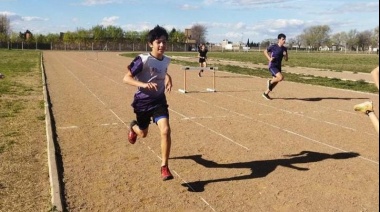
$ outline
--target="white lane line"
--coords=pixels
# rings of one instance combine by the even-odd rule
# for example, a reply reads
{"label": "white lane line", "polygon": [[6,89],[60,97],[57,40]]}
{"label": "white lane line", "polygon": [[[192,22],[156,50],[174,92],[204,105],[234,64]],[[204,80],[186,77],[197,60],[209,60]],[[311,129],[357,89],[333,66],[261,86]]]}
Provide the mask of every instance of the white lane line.
{"label": "white lane line", "polygon": [[[194,192],[196,192],[196,190],[186,181],[174,170],[172,170],[178,178],[180,178],[182,182],[184,182],[187,186],[189,188]],[[212,205],[207,202],[206,199],[205,199],[201,196],[198,197],[213,211],[217,211],[212,207]]]}
{"label": "white lane line", "polygon": [[[99,101],[104,105],[106,106],[106,104],[96,95],[77,77],[71,71],[66,68],[78,81],[80,81],[83,86]],[[158,160],[162,160],[162,158],[149,146],[143,141],[140,141],[158,158],[160,159]],[[112,114],[114,114],[114,115],[119,121],[125,125],[128,125],[111,109],[109,109]],[[202,197],[199,198],[206,204],[214,211],[216,210]],[[173,170],[171,171],[175,172],[178,177],[182,179],[178,173]]]}
{"label": "white lane line", "polygon": [[[331,148],[334,149],[345,152],[351,152],[340,148],[333,146],[321,141],[316,140],[291,130],[286,129],[282,127],[267,123],[263,121],[256,119],[255,119],[250,116],[234,111],[228,109],[223,107],[212,104],[201,99],[199,99],[189,95],[185,96],[188,97],[198,101],[203,102],[206,104],[208,104],[214,106],[214,107],[222,109],[228,112],[233,113],[237,115],[248,119],[254,121],[258,122],[276,129],[281,130],[286,132],[297,136],[314,142]],[[370,162],[375,164],[379,164],[379,162],[377,161],[372,160],[368,158],[360,156],[362,159]],[[292,113],[293,112],[287,111],[288,113]]]}
{"label": "white lane line", "polygon": [[[181,177],[175,170],[176,169],[171,169],[171,173],[172,172],[183,182],[194,192],[195,192],[197,191],[193,188],[192,188],[190,184],[188,184],[188,182]],[[141,143],[142,143],[161,161],[163,159],[153,150],[154,149],[150,147],[146,142],[142,140]],[[210,207],[211,210],[215,211],[215,209],[201,196],[199,196],[200,199],[209,207]]]}
{"label": "white lane line", "polygon": [[63,130],[68,129],[76,129],[80,127],[76,126],[68,126],[66,127],[58,127],[58,129],[65,129]]}
{"label": "white lane line", "polygon": [[187,119],[200,126],[203,128],[204,128],[212,132],[217,135],[218,135],[231,142],[247,150],[251,150],[249,148],[241,144],[226,136],[206,126],[198,122],[193,119],[191,119],[183,114],[179,113],[179,112],[174,110],[170,108],[169,109],[169,110],[183,117],[183,119]]}

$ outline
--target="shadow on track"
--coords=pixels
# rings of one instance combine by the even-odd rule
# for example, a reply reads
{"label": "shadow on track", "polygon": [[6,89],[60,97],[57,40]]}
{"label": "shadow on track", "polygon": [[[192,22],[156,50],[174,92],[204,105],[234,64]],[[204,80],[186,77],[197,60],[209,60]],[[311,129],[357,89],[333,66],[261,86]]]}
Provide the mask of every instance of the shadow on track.
{"label": "shadow on track", "polygon": [[197,163],[207,168],[215,168],[244,169],[251,169],[251,174],[247,175],[230,177],[231,178],[224,178],[183,183],[181,186],[188,187],[188,191],[195,192],[203,192],[207,184],[211,183],[228,181],[237,180],[244,180],[257,178],[261,178],[266,176],[275,170],[278,166],[282,166],[300,171],[308,171],[308,168],[299,167],[294,164],[301,164],[317,162],[322,161],[328,159],[347,159],[357,157],[361,155],[354,152],[343,152],[332,154],[322,153],[310,151],[303,151],[297,154],[287,155],[283,155],[288,158],[281,159],[264,160],[244,162],[225,164],[219,164],[213,161],[202,158],[202,155],[193,155],[189,156],[177,157],[171,159],[189,159],[193,160]]}

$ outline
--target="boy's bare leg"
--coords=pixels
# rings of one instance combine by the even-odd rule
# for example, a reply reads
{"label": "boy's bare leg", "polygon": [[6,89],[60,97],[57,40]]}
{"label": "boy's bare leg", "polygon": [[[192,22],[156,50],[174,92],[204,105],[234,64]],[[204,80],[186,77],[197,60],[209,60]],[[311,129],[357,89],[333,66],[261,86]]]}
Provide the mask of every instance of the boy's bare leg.
{"label": "boy's bare leg", "polygon": [[160,131],[161,137],[161,148],[162,162],[161,166],[169,165],[168,164],[168,160],[170,155],[171,145],[171,131],[169,123],[169,120],[166,118],[161,118],[157,123],[158,126]]}
{"label": "boy's bare leg", "polygon": [[132,127],[133,131],[137,134],[137,136],[141,138],[145,138],[147,136],[148,132],[148,128],[143,130],[142,130],[137,126],[139,125],[135,125]]}
{"label": "boy's bare leg", "polygon": [[[283,80],[284,77],[283,76],[281,73],[277,73],[275,77],[272,78],[271,83],[272,90],[274,89],[279,82]],[[267,94],[268,94],[272,91],[268,89],[264,92]]]}

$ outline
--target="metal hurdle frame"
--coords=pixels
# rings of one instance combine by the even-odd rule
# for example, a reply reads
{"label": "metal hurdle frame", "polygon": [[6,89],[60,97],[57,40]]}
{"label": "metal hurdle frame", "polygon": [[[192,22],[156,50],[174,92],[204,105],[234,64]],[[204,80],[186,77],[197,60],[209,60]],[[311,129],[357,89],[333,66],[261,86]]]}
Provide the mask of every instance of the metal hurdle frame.
{"label": "metal hurdle frame", "polygon": [[182,93],[187,93],[188,91],[186,89],[186,72],[189,70],[195,70],[199,71],[202,70],[206,71],[209,70],[213,71],[213,86],[214,87],[205,89],[210,92],[216,92],[215,85],[215,70],[218,70],[218,67],[197,67],[183,66],[182,65],[181,70],[184,70],[184,84],[183,89],[179,89],[178,91]]}

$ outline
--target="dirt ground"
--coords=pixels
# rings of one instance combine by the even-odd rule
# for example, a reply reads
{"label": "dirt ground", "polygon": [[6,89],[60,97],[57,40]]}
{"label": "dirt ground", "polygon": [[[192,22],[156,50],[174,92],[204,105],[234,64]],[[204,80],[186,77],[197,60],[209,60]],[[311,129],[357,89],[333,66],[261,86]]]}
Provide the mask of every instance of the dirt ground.
{"label": "dirt ground", "polygon": [[[184,73],[178,65],[171,64],[169,72],[173,78],[174,88],[167,96],[170,109],[170,122],[172,130],[172,149],[169,164],[175,179],[163,182],[160,177],[160,146],[158,128],[151,124],[148,138],[138,140],[133,146],[127,142],[128,123],[135,117],[130,105],[136,88],[123,84],[122,79],[132,58],[121,57],[114,52],[66,52],[44,51],[44,62],[60,154],[62,158],[63,175],[64,208],[71,211],[293,211],[379,211],[379,138],[367,116],[353,111],[353,105],[372,99],[378,115],[379,95],[294,83],[285,81],[278,85],[272,94],[273,101],[264,100],[261,95],[266,85],[266,79],[217,71],[214,86],[212,72],[207,72],[200,79],[195,71],[187,72],[186,94],[177,91],[184,88]],[[214,87],[217,92],[206,92],[209,87]]]}

